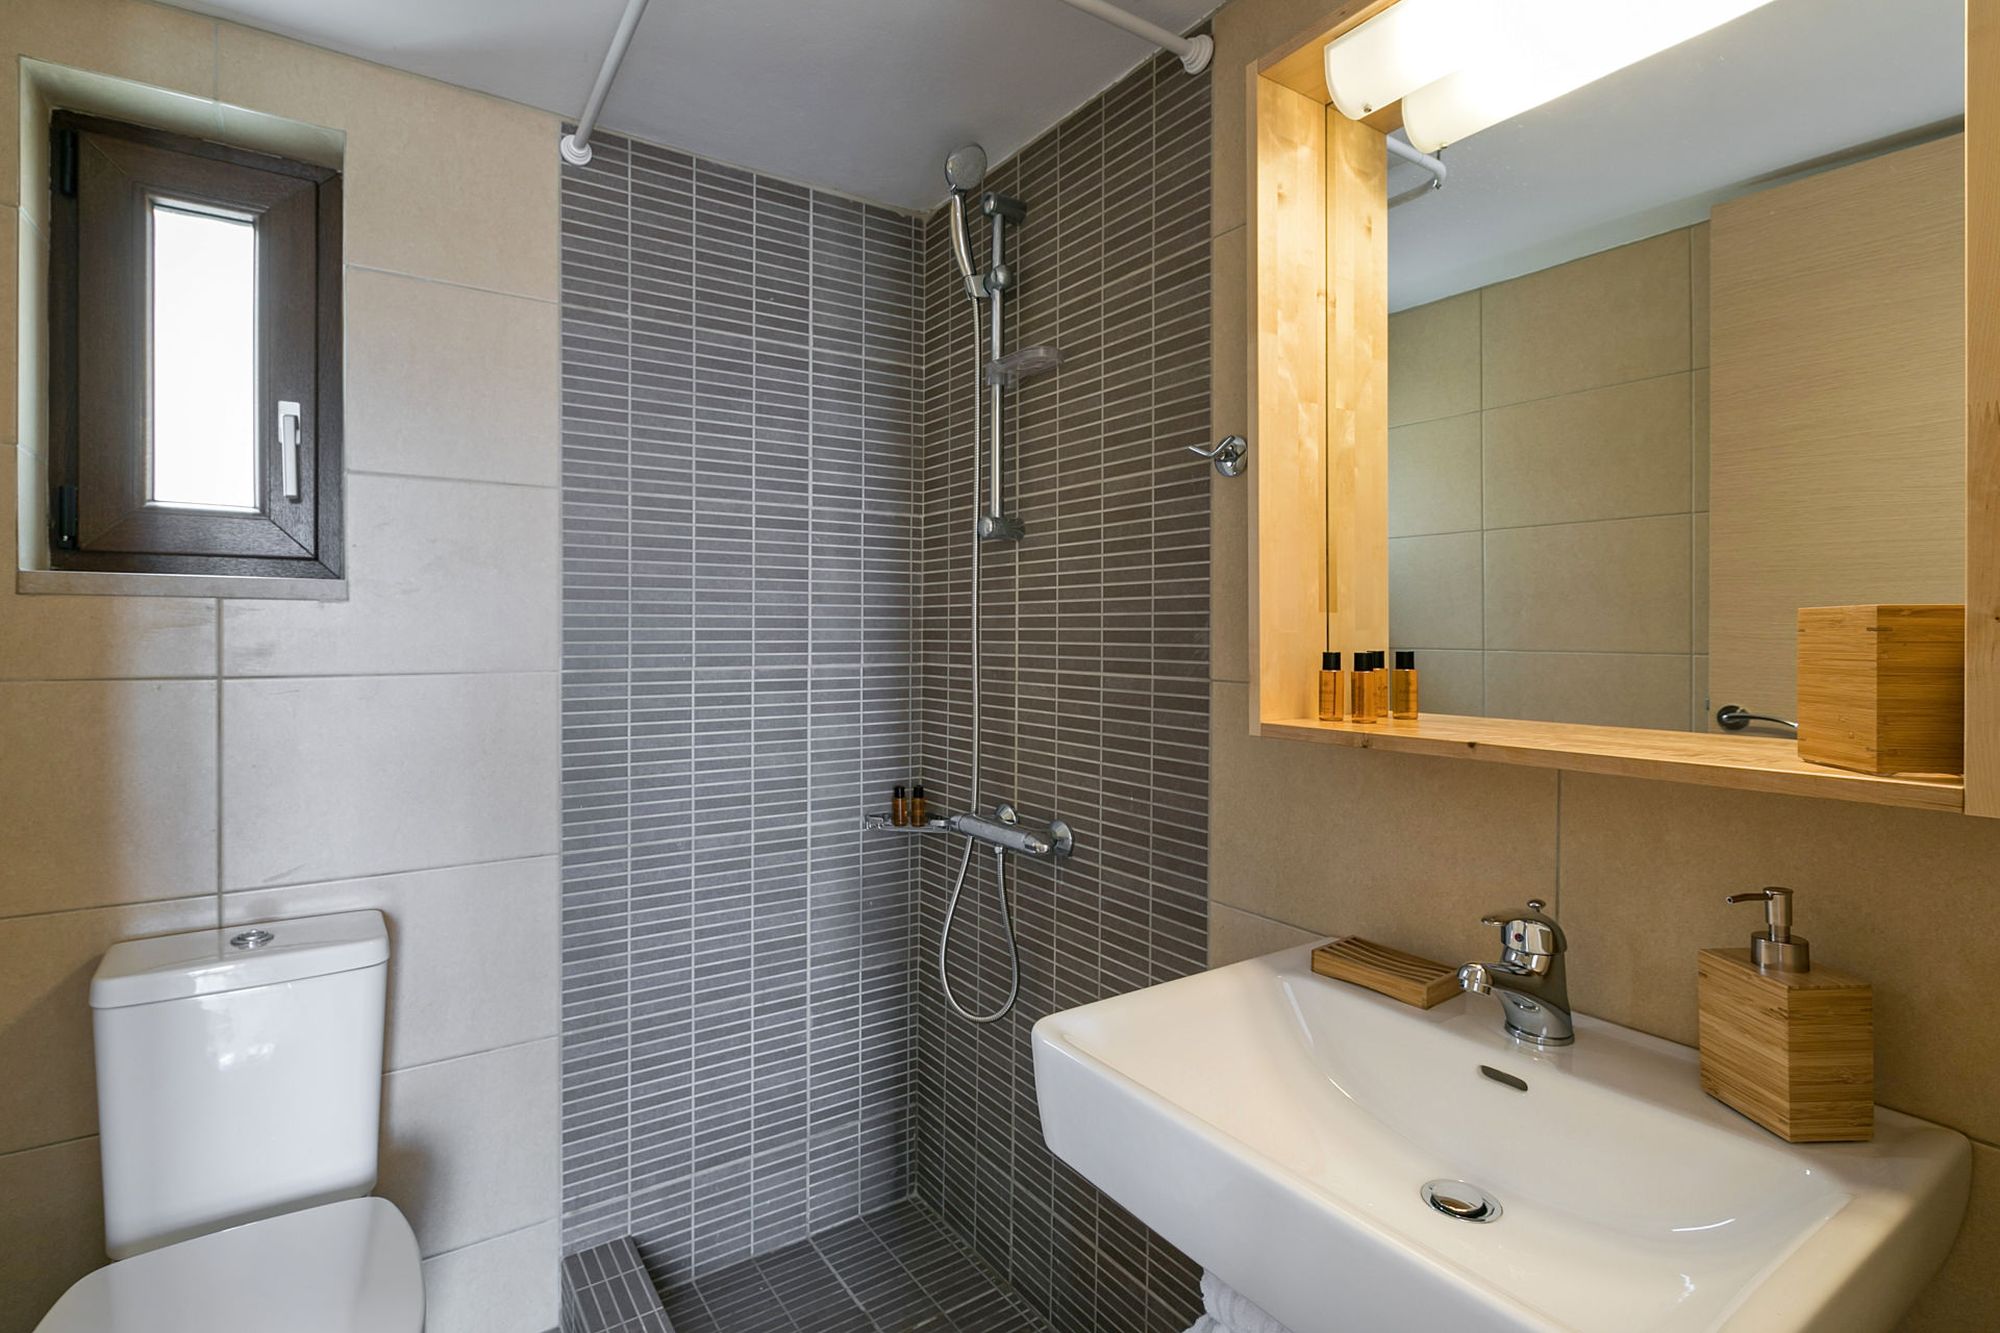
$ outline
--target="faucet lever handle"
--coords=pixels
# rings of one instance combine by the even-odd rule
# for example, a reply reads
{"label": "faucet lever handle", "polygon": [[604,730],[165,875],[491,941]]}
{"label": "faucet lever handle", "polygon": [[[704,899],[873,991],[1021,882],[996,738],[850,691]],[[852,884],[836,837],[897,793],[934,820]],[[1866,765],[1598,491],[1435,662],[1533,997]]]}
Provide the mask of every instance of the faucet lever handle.
{"label": "faucet lever handle", "polygon": [[1525,954],[1551,956],[1567,951],[1566,938],[1559,923],[1545,913],[1546,902],[1531,898],[1524,909],[1510,909],[1485,915],[1481,919],[1482,924],[1498,927],[1502,933],[1503,947]]}

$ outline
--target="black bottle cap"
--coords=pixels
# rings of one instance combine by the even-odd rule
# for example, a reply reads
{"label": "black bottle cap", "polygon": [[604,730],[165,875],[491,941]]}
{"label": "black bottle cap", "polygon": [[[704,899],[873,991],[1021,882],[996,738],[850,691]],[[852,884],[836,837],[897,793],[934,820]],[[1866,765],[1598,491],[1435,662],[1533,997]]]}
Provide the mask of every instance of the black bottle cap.
{"label": "black bottle cap", "polygon": [[1329,671],[1338,671],[1341,667],[1342,653],[1329,651],[1322,654],[1322,670]]}
{"label": "black bottle cap", "polygon": [[893,788],[893,799],[904,799],[906,795],[906,789],[904,785],[900,784],[896,784]]}
{"label": "black bottle cap", "polygon": [[1415,654],[1414,650],[1398,650],[1395,654],[1395,667],[1399,670],[1414,670],[1416,666]]}
{"label": "black bottle cap", "polygon": [[911,793],[914,798],[921,798],[925,795],[923,783],[917,783],[912,786]]}
{"label": "black bottle cap", "polygon": [[1370,651],[1363,655],[1366,659],[1361,669],[1373,671],[1382,668],[1384,660],[1384,654],[1379,651]]}

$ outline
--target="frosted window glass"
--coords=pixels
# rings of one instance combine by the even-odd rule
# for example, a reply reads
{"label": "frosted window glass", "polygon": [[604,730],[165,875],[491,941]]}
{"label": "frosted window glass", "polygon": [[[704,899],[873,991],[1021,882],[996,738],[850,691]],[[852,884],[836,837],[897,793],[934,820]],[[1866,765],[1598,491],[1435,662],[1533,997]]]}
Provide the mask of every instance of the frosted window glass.
{"label": "frosted window glass", "polygon": [[149,499],[156,504],[256,510],[259,500],[256,419],[256,233],[251,222],[155,203],[152,208],[151,442]]}

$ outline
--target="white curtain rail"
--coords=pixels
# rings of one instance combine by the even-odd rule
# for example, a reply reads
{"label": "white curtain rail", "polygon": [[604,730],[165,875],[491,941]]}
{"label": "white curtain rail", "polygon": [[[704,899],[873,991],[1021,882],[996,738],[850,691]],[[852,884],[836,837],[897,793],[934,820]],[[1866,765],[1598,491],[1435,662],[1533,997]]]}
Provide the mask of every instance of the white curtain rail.
{"label": "white curtain rail", "polygon": [[589,141],[618,70],[642,16],[647,8],[648,0],[629,0],[574,132],[562,136],[559,146],[563,161],[579,166],[588,164],[592,157]]}
{"label": "white curtain rail", "polygon": [[[574,165],[587,165],[592,157],[589,141],[613,82],[649,0],[629,0],[574,132],[563,135],[559,143],[562,159]],[[1197,75],[1207,68],[1213,56],[1213,40],[1208,36],[1183,37],[1102,0],[1062,0],[1073,7],[1138,36],[1176,55],[1187,72]]]}
{"label": "white curtain rail", "polygon": [[1429,172],[1433,178],[1428,184],[1416,186],[1393,197],[1388,202],[1392,207],[1443,187],[1448,170],[1441,157],[1423,153],[1408,143],[1391,135],[1385,138],[1386,149],[1392,154]]}
{"label": "white curtain rail", "polygon": [[1062,0],[1070,6],[1140,37],[1176,55],[1188,73],[1199,74],[1207,68],[1212,58],[1214,47],[1212,39],[1206,35],[1198,35],[1191,38],[1181,36],[1103,0]]}

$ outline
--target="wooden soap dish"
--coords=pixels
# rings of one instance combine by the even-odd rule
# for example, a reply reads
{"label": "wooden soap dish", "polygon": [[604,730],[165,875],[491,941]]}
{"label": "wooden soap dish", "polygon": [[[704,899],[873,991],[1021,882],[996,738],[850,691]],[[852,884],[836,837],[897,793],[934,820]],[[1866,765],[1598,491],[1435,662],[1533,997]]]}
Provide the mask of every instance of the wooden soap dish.
{"label": "wooden soap dish", "polygon": [[1341,937],[1313,950],[1312,967],[1315,973],[1367,988],[1407,1004],[1427,1010],[1462,992],[1454,968],[1358,937]]}

